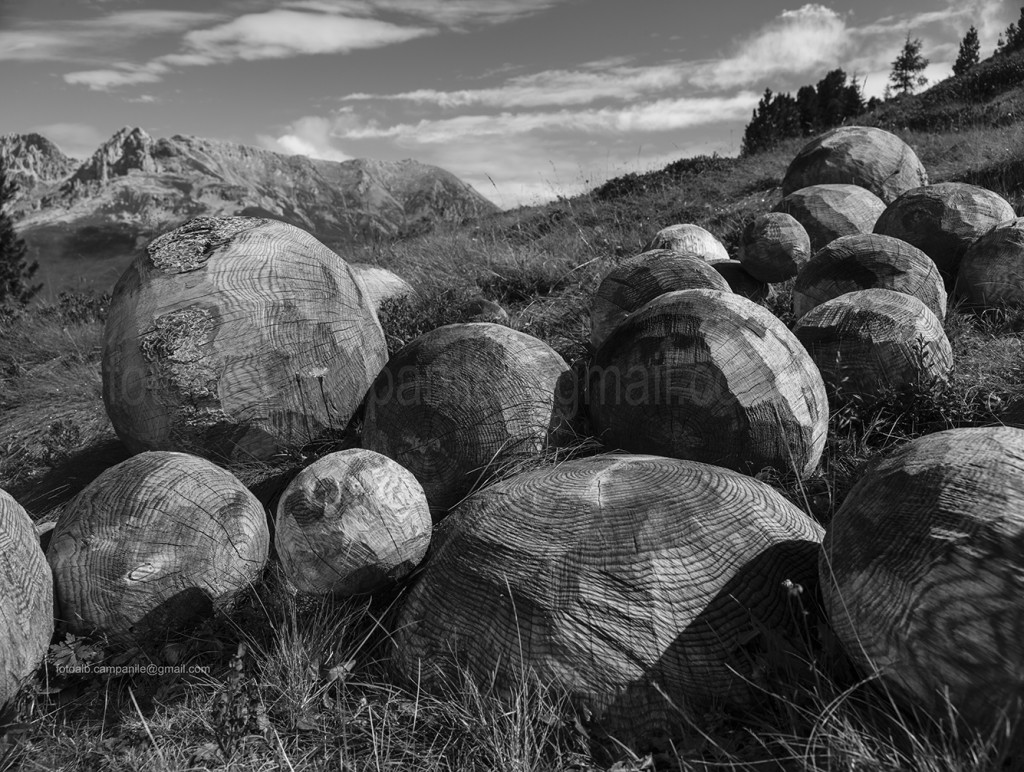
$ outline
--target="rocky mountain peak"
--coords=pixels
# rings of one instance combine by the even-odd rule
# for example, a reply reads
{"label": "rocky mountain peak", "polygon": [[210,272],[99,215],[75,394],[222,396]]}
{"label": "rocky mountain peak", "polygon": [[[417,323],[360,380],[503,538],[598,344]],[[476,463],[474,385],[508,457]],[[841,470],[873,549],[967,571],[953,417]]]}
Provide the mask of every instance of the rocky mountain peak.
{"label": "rocky mountain peak", "polygon": [[111,178],[124,176],[134,170],[145,172],[156,172],[156,163],[152,154],[154,139],[141,128],[124,127],[118,131],[95,151],[91,157],[80,166],[69,182],[72,187],[85,183],[96,182],[103,184]]}
{"label": "rocky mountain peak", "polygon": [[18,187],[18,194],[25,195],[38,184],[58,181],[68,176],[75,168],[78,162],[64,154],[53,142],[36,133],[0,135],[0,160],[7,172],[8,180],[14,182]]}

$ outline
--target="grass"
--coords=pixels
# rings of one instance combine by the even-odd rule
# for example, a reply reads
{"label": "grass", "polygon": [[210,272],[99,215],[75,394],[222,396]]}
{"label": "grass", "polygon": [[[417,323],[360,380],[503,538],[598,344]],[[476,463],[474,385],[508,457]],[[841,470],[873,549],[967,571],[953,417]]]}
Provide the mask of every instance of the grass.
{"label": "grass", "polygon": [[[759,662],[758,700],[741,713],[717,713],[681,735],[645,748],[628,748],[595,736],[564,696],[526,677],[509,694],[462,674],[438,694],[396,680],[387,668],[386,616],[401,599],[401,589],[386,597],[343,601],[299,599],[287,593],[272,568],[235,611],[162,648],[118,654],[90,641],[58,639],[38,679],[0,719],[0,769],[87,769],[578,770],[864,770],[918,770],[925,772],[1010,769],[1006,734],[978,737],[909,710],[877,680],[859,677],[824,624],[808,613],[805,644],[795,650],[767,637],[752,654]],[[390,268],[417,287],[417,298],[389,303],[380,314],[391,353],[431,328],[467,318],[464,303],[481,296],[503,304],[515,328],[543,339],[581,372],[590,360],[588,302],[601,277],[618,261],[639,252],[658,230],[679,221],[704,225],[733,251],[744,225],[777,203],[782,176],[804,140],[790,140],[769,153],[742,159],[698,157],[646,174],[625,174],[584,195],[501,213],[467,227],[446,226],[397,241],[356,247],[346,258]],[[49,305],[0,321],[0,486],[14,495],[37,520],[53,520],[71,497],[103,470],[126,457],[103,410],[99,372],[106,298],[68,295]],[[833,409],[824,459],[815,475],[801,478],[768,469],[759,476],[826,525],[869,463],[911,438],[946,428],[998,423],[1007,406],[1024,398],[1024,312],[1004,311],[978,316],[953,306],[944,322],[956,363],[951,380]],[[943,133],[896,128],[917,150],[934,181],[962,179],[990,186],[1023,210],[1022,124],[993,125],[985,111],[959,108]],[[203,668],[194,672],[113,676],[60,674],[57,664],[102,656],[132,664]],[[269,507],[303,460],[298,451],[293,458],[234,470]],[[510,458],[481,478],[485,483],[535,466],[600,451],[583,424],[580,437],[542,458]],[[785,287],[764,304],[789,323],[788,291]],[[904,110],[939,110],[938,102]]]}

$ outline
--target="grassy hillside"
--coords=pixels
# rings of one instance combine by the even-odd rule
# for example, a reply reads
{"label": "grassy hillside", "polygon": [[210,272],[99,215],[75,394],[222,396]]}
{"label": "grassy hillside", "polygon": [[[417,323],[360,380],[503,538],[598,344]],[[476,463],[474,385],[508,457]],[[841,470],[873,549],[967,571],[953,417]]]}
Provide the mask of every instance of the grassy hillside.
{"label": "grassy hillside", "polygon": [[[415,770],[650,769],[977,770],[1004,768],[1000,738],[959,737],[898,708],[878,684],[859,682],[824,625],[809,626],[805,651],[764,650],[762,699],[743,715],[709,714],[697,742],[631,750],[589,736],[559,696],[529,683],[503,698],[469,681],[452,684],[448,698],[429,697],[397,687],[384,675],[380,621],[398,596],[343,603],[298,601],[282,591],[273,569],[232,618],[209,623],[189,638],[155,652],[130,652],[136,663],[193,664],[206,670],[192,674],[112,677],[60,675],[56,665],[103,656],[100,645],[73,639],[56,644],[39,682],[0,723],[0,758],[28,769],[390,769]],[[782,176],[804,140],[793,140],[765,154],[739,159],[701,157],[677,162],[655,173],[623,175],[584,195],[495,215],[466,228],[446,228],[422,236],[355,250],[345,258],[382,265],[409,280],[421,293],[418,302],[390,304],[383,321],[392,351],[425,330],[461,319],[460,300],[483,294],[508,309],[512,326],[544,339],[572,363],[588,361],[589,300],[599,280],[617,261],[639,252],[658,229],[674,223],[693,222],[710,229],[733,251],[743,225],[778,202]],[[105,468],[125,458],[101,405],[99,365],[105,304],[102,297],[65,296],[61,302],[0,322],[0,483],[40,521],[56,519],[62,505]],[[957,363],[952,381],[835,412],[822,468],[810,479],[764,478],[825,525],[867,462],[909,438],[941,429],[999,422],[1007,406],[1024,397],[1024,312],[1006,311],[979,318],[953,307],[945,322]],[[968,180],[993,188],[1024,214],[1024,123],[991,121],[986,117],[1022,95],[1014,88],[963,110],[947,98],[944,113],[927,98],[888,107],[868,119],[891,127],[917,150],[933,181]],[[307,457],[299,449],[276,464],[234,469],[267,504]],[[766,305],[786,320],[790,293],[785,284]],[[949,118],[940,131],[925,131],[931,119],[914,117],[936,110]]]}

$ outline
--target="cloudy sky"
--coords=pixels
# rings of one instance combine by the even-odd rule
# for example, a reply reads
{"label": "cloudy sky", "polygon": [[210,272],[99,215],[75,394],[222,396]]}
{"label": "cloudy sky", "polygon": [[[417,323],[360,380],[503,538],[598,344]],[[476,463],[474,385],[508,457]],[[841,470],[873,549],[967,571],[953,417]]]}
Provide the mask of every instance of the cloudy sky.
{"label": "cloudy sky", "polygon": [[764,89],[793,92],[838,65],[864,82],[866,94],[880,94],[907,33],[922,40],[931,80],[948,77],[962,35],[972,23],[980,32],[983,56],[990,55],[1000,31],[1019,16],[1021,0],[853,0],[808,4],[771,0],[688,2],[681,0],[43,0],[0,0],[0,133],[39,131],[69,154],[84,158],[121,126],[139,126],[155,136],[191,134],[335,160],[364,156],[390,160],[410,158],[448,168],[504,208],[569,195],[622,173],[648,170],[697,153],[737,154],[744,126]]}

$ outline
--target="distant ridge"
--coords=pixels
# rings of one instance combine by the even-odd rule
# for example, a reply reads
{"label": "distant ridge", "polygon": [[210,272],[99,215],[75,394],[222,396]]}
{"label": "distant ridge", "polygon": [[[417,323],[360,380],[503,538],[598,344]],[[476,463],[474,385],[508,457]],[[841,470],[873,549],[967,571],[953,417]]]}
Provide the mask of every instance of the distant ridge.
{"label": "distant ridge", "polygon": [[498,211],[497,207],[464,182],[443,169],[410,160],[393,162],[363,159],[335,162],[285,155],[236,143],[186,136],[156,139],[140,128],[125,127],[114,134],[83,162],[69,158],[52,142],[37,134],[0,136],[0,155],[20,189],[11,211],[19,232],[29,245],[29,258],[38,260],[45,293],[51,297],[60,289],[108,288],[139,249],[153,237],[193,217],[203,215],[249,215],[280,219],[309,231],[328,246],[342,253],[354,243],[428,229],[438,222],[472,219]]}

